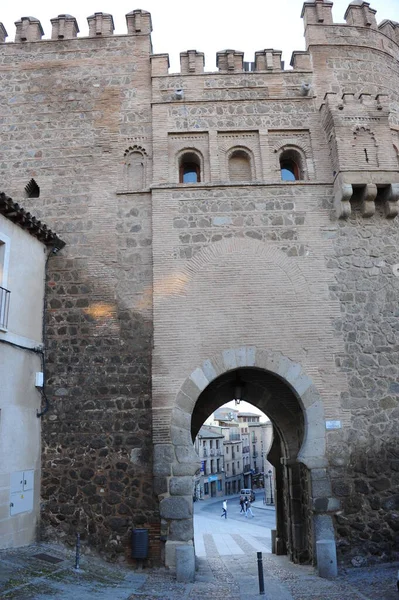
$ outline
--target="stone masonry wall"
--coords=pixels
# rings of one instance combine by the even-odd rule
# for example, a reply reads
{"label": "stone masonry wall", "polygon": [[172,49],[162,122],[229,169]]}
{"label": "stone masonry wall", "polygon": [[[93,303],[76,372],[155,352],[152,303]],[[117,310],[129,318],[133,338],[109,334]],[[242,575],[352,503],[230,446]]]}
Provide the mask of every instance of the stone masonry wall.
{"label": "stone masonry wall", "polygon": [[[0,179],[5,190],[60,234],[67,244],[61,254],[50,259],[47,289],[47,391],[51,410],[43,417],[42,512],[42,536],[74,543],[76,533],[80,531],[83,542],[112,556],[129,551],[129,531],[137,525],[151,528],[153,558],[159,559],[159,548],[156,544],[159,519],[152,489],[151,399],[151,350],[152,330],[151,307],[152,268],[151,249],[151,207],[147,181],[135,192],[126,182],[125,150],[139,145],[145,152],[147,178],[151,176],[151,129],[150,114],[149,35],[115,37],[0,45],[0,101],[2,105]],[[40,188],[40,198],[24,198],[24,187],[33,177]]]}
{"label": "stone masonry wall", "polygon": [[[360,213],[360,203],[355,200],[352,215],[348,220],[339,221],[333,254],[327,261],[327,268],[335,273],[335,282],[330,288],[331,296],[339,300],[342,314],[336,321],[337,332],[344,341],[345,353],[336,356],[337,367],[348,376],[348,391],[342,395],[342,407],[352,415],[347,428],[328,433],[333,494],[341,501],[342,511],[336,517],[339,554],[346,559],[356,557],[356,564],[368,558],[381,559],[394,556],[398,546],[398,461],[399,457],[397,449],[399,388],[397,384],[398,374],[398,320],[397,299],[399,284],[396,266],[399,262],[398,243],[398,220],[386,220],[377,196],[377,212],[371,219],[364,219]],[[390,113],[391,136],[386,131],[385,146],[378,149],[381,155],[390,153],[391,143],[396,143],[398,124],[399,47],[393,40],[379,32],[376,28],[313,25],[307,29],[307,42],[315,72],[314,85],[321,103],[326,91],[372,94],[387,94]]]}

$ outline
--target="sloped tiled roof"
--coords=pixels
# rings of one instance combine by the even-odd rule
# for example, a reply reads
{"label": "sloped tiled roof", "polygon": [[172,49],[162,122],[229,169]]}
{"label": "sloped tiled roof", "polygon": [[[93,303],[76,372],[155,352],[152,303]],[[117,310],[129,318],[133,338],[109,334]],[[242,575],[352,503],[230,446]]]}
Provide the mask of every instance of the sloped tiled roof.
{"label": "sloped tiled roof", "polygon": [[65,246],[65,242],[59,238],[57,234],[47,227],[44,223],[39,220],[4,193],[0,191],[0,213],[46,245],[56,248],[59,250]]}

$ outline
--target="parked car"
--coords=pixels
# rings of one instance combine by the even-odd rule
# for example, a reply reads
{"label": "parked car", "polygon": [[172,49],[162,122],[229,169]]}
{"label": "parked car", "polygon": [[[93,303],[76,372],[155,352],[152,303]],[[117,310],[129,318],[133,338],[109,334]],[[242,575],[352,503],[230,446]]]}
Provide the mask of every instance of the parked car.
{"label": "parked car", "polygon": [[240,495],[246,496],[250,501],[251,503],[255,501],[255,494],[253,490],[251,489],[241,489],[240,491]]}

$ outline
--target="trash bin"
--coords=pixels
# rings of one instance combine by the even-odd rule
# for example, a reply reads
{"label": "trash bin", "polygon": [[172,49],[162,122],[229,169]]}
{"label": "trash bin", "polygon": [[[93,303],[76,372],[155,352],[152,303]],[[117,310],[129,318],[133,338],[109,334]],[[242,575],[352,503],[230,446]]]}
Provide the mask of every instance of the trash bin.
{"label": "trash bin", "polygon": [[148,550],[149,542],[148,533],[148,529],[132,529],[132,558],[139,559],[146,559],[148,556]]}

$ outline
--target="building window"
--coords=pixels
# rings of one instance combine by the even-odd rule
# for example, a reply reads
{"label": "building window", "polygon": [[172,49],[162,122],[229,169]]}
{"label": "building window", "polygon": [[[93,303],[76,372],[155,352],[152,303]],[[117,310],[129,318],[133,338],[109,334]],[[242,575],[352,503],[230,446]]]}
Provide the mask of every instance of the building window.
{"label": "building window", "polygon": [[9,238],[4,235],[3,239],[0,238],[0,330],[6,330],[8,325],[8,318],[10,298],[10,292],[7,288],[8,274],[8,268],[10,247]]}
{"label": "building window", "polygon": [[213,448],[213,440],[210,440],[209,444],[211,449]]}
{"label": "building window", "polygon": [[193,152],[185,152],[181,157],[179,163],[179,183],[197,183],[201,181],[201,164],[199,156]]}
{"label": "building window", "polygon": [[301,180],[303,179],[302,169],[301,166],[302,160],[300,155],[298,151],[294,150],[284,150],[280,156],[280,164],[281,180],[287,182]]}
{"label": "building window", "polygon": [[217,459],[217,472],[220,472],[220,459]]}
{"label": "building window", "polygon": [[208,483],[204,483],[204,493],[205,495],[209,495],[209,485]]}
{"label": "building window", "polygon": [[203,472],[205,476],[207,473],[207,461],[203,461]]}
{"label": "building window", "polygon": [[226,454],[230,453],[229,452],[229,448],[230,447],[226,446]]}
{"label": "building window", "polygon": [[216,449],[219,449],[219,440],[216,440]]}
{"label": "building window", "polygon": [[249,155],[245,151],[241,150],[234,150],[230,155],[228,163],[229,165],[229,177],[230,181],[252,181],[251,164]]}

